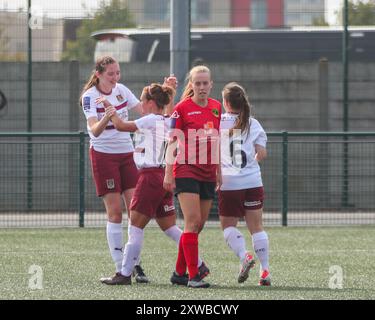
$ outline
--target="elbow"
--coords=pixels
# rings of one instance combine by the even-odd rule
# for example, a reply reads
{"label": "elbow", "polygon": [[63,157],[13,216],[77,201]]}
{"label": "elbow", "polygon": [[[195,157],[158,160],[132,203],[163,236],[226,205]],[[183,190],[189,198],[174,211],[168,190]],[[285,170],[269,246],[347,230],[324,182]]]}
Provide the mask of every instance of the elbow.
{"label": "elbow", "polygon": [[260,153],[259,160],[260,161],[262,161],[266,159],[267,157],[267,153],[262,153],[261,155]]}
{"label": "elbow", "polygon": [[92,133],[95,138],[99,137],[100,133],[99,131],[95,130],[93,130]]}

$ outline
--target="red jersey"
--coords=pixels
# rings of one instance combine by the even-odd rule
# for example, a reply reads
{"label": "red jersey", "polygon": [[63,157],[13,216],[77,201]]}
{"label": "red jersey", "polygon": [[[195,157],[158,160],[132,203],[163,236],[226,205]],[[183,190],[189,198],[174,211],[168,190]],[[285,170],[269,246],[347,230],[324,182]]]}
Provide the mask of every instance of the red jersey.
{"label": "red jersey", "polygon": [[219,101],[208,98],[208,104],[204,107],[197,105],[190,97],[175,106],[173,114],[171,116],[171,123],[172,135],[177,137],[178,143],[178,152],[173,171],[175,178],[193,178],[199,181],[204,181],[215,182],[217,166],[219,160],[218,155],[219,130],[221,114],[221,105]]}

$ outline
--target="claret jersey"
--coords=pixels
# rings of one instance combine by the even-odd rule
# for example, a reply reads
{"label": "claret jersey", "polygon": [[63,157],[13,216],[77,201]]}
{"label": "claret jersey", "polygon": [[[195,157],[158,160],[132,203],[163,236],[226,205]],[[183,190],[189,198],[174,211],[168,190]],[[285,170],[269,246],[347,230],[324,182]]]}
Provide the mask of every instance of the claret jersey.
{"label": "claret jersey", "polygon": [[[98,104],[95,103],[95,99],[101,96],[103,96],[115,107],[120,118],[124,121],[128,121],[128,111],[136,106],[140,102],[127,87],[121,84],[117,83],[115,88],[112,89],[111,93],[106,95],[98,90],[95,86],[87,90],[82,97],[82,107],[86,118],[95,117],[99,120],[104,116],[105,110],[102,103]],[[132,152],[134,149],[130,134],[127,132],[123,132],[117,131],[111,121],[110,121],[103,132],[97,137],[93,135],[88,125],[87,124],[87,129],[90,136],[90,147],[93,147],[97,151],[107,153],[125,153]]]}

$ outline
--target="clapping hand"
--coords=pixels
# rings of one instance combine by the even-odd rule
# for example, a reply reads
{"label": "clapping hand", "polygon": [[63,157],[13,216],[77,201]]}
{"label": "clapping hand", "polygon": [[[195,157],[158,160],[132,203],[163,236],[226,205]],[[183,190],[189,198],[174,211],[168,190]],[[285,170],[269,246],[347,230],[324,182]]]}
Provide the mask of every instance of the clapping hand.
{"label": "clapping hand", "polygon": [[105,97],[101,96],[95,99],[95,103],[98,104],[102,103],[105,109],[106,108],[107,108],[111,106],[111,105],[107,99]]}
{"label": "clapping hand", "polygon": [[173,75],[175,74],[172,74],[168,77],[164,77],[164,81],[163,85],[166,85],[171,87],[175,89],[177,88],[178,83],[177,78]]}

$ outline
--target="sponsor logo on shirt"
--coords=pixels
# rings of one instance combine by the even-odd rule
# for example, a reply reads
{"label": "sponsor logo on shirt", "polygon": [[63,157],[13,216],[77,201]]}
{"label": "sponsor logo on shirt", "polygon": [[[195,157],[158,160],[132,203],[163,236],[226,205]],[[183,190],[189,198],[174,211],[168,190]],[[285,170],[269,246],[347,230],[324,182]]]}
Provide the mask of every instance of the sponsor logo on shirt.
{"label": "sponsor logo on shirt", "polygon": [[124,99],[121,94],[120,94],[116,96],[117,100],[120,102],[124,100]]}
{"label": "sponsor logo on shirt", "polygon": [[84,111],[90,110],[90,98],[91,97],[87,96],[83,98],[83,107]]}
{"label": "sponsor logo on shirt", "polygon": [[201,114],[203,112],[199,111],[192,111],[194,112],[190,112],[186,115],[190,116],[191,115]]}

